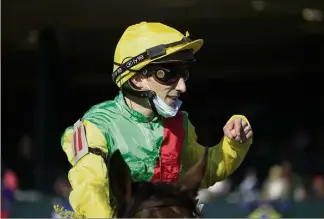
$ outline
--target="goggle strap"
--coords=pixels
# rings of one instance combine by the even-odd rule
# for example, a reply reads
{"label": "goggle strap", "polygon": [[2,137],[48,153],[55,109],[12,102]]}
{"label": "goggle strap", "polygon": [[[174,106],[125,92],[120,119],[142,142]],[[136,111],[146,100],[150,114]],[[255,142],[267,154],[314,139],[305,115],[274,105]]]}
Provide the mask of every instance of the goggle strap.
{"label": "goggle strap", "polygon": [[131,71],[135,71],[130,69],[140,63],[148,59],[153,59],[159,57],[160,57],[166,54],[166,49],[172,47],[174,47],[178,45],[185,44],[191,42],[191,39],[188,37],[184,37],[182,40],[174,42],[167,44],[162,44],[148,49],[144,52],[132,58],[128,61],[126,63],[120,64],[118,68],[112,73],[112,78],[114,82],[118,76],[124,72],[128,70]]}

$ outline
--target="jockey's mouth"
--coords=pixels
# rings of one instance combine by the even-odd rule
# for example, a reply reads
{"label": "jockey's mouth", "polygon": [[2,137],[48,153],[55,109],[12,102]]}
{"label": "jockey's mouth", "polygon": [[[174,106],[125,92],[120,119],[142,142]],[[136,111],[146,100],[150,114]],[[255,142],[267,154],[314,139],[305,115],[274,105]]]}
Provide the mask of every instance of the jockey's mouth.
{"label": "jockey's mouth", "polygon": [[172,105],[174,105],[179,97],[180,96],[172,96],[168,95],[165,97],[167,97]]}

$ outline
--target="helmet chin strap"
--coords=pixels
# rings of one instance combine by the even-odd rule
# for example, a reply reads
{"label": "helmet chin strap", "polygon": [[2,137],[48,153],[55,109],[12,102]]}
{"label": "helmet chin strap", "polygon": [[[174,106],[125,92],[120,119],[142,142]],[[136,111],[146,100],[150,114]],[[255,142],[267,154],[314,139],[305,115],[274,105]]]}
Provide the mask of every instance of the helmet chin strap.
{"label": "helmet chin strap", "polygon": [[[159,117],[159,115],[156,109],[155,105],[153,101],[154,96],[150,97],[148,97],[149,103],[152,110],[154,114],[158,115]],[[155,96],[156,95],[155,92],[152,91],[152,94],[153,92]]]}
{"label": "helmet chin strap", "polygon": [[159,115],[157,111],[154,103],[153,100],[156,95],[156,93],[155,92],[151,90],[145,91],[141,91],[133,89],[129,83],[128,86],[122,86],[122,92],[125,93],[129,93],[131,95],[141,98],[148,98],[148,101],[151,108],[154,114]]}

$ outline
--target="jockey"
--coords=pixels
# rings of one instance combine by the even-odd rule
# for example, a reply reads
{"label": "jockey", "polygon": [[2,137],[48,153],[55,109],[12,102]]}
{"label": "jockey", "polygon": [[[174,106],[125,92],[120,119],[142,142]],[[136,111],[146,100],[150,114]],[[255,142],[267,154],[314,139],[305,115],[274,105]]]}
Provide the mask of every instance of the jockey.
{"label": "jockey", "polygon": [[[67,128],[62,136],[61,143],[69,161],[73,166],[69,172],[69,178],[72,188],[69,199],[72,207],[76,213],[82,214],[85,218],[106,218],[111,216],[109,189],[106,159],[118,148],[130,169],[134,181],[149,181],[153,182],[162,181],[170,183],[176,182],[181,175],[201,158],[205,146],[198,144],[194,126],[189,121],[187,112],[179,111],[181,104],[179,96],[186,91],[185,81],[188,79],[190,62],[195,61],[194,54],[203,46],[203,40],[190,40],[188,32],[184,35],[175,29],[160,23],[142,22],[128,27],[120,38],[115,51],[112,77],[114,82],[120,89],[119,94],[112,100],[95,105],[78,120],[74,125]],[[224,136],[216,146],[210,148],[208,169],[201,187],[207,187],[226,178],[235,171],[242,162],[247,153],[252,142],[252,129],[246,117],[239,115],[233,115],[224,127]]]}

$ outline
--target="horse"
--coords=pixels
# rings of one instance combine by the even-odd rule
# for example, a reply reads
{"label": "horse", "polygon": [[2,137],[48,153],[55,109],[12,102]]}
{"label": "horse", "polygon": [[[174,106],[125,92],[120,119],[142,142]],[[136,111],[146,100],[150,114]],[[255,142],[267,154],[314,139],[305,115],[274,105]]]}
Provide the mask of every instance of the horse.
{"label": "horse", "polygon": [[179,179],[177,183],[170,183],[158,182],[156,183],[141,181],[136,182],[132,180],[130,168],[124,160],[119,150],[116,150],[111,156],[107,163],[108,173],[108,177],[110,188],[110,194],[113,198],[110,204],[112,208],[112,216],[118,218],[197,218],[201,217],[201,213],[198,212],[196,199],[199,188],[206,171],[208,158],[208,150],[207,146],[202,157],[194,166],[193,166]]}

